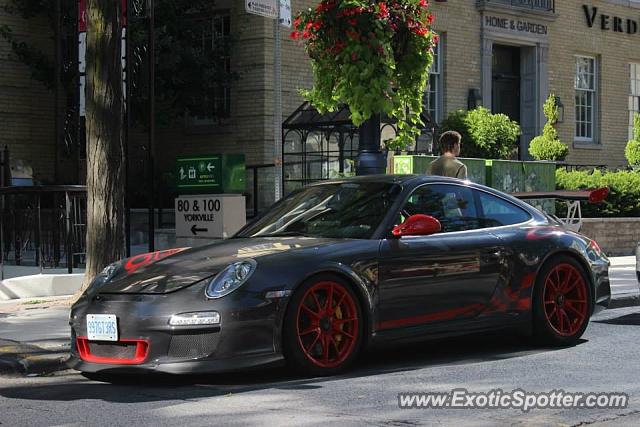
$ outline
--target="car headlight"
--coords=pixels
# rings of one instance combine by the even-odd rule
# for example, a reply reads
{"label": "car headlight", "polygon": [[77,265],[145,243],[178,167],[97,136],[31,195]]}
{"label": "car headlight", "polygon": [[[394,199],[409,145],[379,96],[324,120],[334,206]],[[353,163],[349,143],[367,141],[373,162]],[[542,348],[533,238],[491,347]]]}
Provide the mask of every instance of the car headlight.
{"label": "car headlight", "polygon": [[116,262],[109,265],[102,270],[92,281],[87,288],[85,292],[88,293],[92,292],[96,290],[113,278],[119,266],[120,262]]}
{"label": "car headlight", "polygon": [[257,265],[256,261],[252,259],[249,259],[231,264],[215,276],[209,283],[206,289],[206,296],[209,298],[220,298],[234,291],[247,281],[254,271]]}

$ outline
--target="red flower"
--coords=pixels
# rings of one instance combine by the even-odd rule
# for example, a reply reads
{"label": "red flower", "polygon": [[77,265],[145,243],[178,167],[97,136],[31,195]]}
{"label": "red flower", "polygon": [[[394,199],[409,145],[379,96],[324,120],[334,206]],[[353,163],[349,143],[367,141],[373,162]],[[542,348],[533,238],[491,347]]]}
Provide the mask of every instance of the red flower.
{"label": "red flower", "polygon": [[356,26],[357,24],[357,19],[352,18],[348,20],[347,19],[347,23],[352,26]]}
{"label": "red flower", "polygon": [[301,16],[300,18],[299,16],[295,18],[293,23],[293,27],[297,28],[300,25],[301,21]]}
{"label": "red flower", "polygon": [[419,5],[420,7],[427,8],[429,5],[428,1],[424,0],[420,0]]}
{"label": "red flower", "polygon": [[304,28],[306,29],[304,30],[310,30],[313,26],[313,22],[309,21],[310,22],[307,22]]}
{"label": "red flower", "polygon": [[311,37],[311,33],[308,31],[304,31],[302,34],[303,38],[306,39],[307,39]]}
{"label": "red flower", "polygon": [[432,43],[437,45],[438,44],[440,39],[439,35],[435,34],[434,33],[432,40],[434,42]]}
{"label": "red flower", "polygon": [[385,19],[389,17],[389,11],[386,4],[381,2],[377,4],[379,5],[378,6],[380,11],[379,12],[377,15],[380,19]]}
{"label": "red flower", "polygon": [[358,57],[357,53],[352,51],[351,56],[352,61],[357,61]]}
{"label": "red flower", "polygon": [[317,32],[322,26],[322,21],[318,20],[316,20],[313,24],[313,29]]}
{"label": "red flower", "polygon": [[296,40],[299,38],[299,33],[297,31],[293,31],[292,33],[291,31],[290,37],[291,39]]}
{"label": "red flower", "polygon": [[411,30],[413,33],[420,36],[424,36],[428,34],[429,32],[430,31],[426,28],[420,26],[416,26],[411,29]]}
{"label": "red flower", "polygon": [[434,20],[434,18],[433,14],[430,13],[427,18],[427,22],[429,25],[433,25],[432,24]]}

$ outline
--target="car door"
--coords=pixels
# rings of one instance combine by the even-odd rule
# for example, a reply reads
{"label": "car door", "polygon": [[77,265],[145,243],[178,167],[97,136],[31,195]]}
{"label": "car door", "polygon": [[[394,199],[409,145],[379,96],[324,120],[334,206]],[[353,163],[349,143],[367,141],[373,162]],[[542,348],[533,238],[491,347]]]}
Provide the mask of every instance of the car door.
{"label": "car door", "polygon": [[467,186],[454,184],[426,184],[417,188],[409,197],[401,209],[397,224],[413,214],[426,214],[436,218],[442,223],[442,232],[427,236],[411,236],[396,238],[389,236],[381,242],[379,266],[379,315],[377,325],[377,330],[392,329],[473,317],[486,307],[496,287],[500,273],[503,250],[501,240],[483,228],[483,221],[480,215],[474,190]]}

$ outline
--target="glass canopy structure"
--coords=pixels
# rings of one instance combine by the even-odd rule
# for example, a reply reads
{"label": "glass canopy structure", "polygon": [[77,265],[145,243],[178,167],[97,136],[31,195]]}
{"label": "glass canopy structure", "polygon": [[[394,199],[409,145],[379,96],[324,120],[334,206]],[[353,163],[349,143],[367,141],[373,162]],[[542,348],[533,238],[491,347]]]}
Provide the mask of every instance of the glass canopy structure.
{"label": "glass canopy structure", "polygon": [[[355,162],[358,152],[359,133],[357,128],[351,121],[348,107],[343,105],[337,111],[320,114],[309,102],[303,102],[283,123],[282,129],[283,135],[283,177],[284,193],[287,194],[312,182],[355,175]],[[425,125],[421,133],[412,146],[407,148],[407,152],[418,154],[431,154],[433,147],[433,138],[435,127],[429,116],[423,112],[422,120]],[[382,143],[395,137],[396,129],[394,121],[383,115],[381,122],[381,139]]]}

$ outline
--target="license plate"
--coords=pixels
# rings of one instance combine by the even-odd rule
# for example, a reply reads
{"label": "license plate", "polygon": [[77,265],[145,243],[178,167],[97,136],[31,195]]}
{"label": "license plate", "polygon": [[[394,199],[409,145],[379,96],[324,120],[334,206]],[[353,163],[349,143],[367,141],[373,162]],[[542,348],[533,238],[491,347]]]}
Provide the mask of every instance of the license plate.
{"label": "license plate", "polygon": [[88,314],[86,318],[87,326],[87,334],[88,340],[107,341],[118,341],[117,322],[116,315],[108,314]]}

